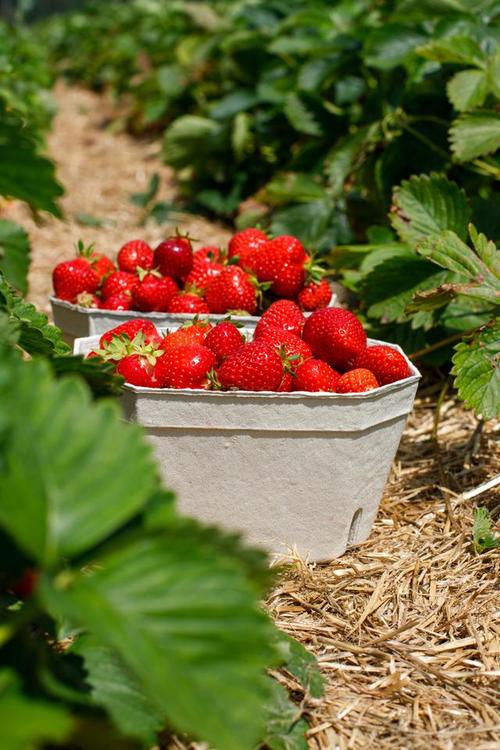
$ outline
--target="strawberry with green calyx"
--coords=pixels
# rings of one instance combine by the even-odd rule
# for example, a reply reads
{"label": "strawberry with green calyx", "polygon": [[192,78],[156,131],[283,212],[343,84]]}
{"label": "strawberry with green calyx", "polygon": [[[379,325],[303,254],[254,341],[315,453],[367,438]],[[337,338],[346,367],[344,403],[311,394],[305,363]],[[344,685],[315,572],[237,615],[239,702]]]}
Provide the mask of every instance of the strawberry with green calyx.
{"label": "strawberry with green calyx", "polygon": [[238,350],[245,342],[245,338],[238,328],[236,324],[229,319],[220,322],[209,331],[205,339],[204,344],[216,355],[217,365],[220,365],[229,356]]}
{"label": "strawberry with green calyx", "polygon": [[264,341],[254,341],[243,345],[226,359],[218,369],[217,376],[221,389],[233,389],[249,391],[276,391],[282,382],[284,371],[283,363],[279,354]]}
{"label": "strawberry with green calyx", "polygon": [[132,310],[132,297],[130,292],[124,291],[126,292],[119,292],[111,296],[104,300],[101,300],[99,306],[101,309],[116,310]]}
{"label": "strawberry with green calyx", "polygon": [[184,279],[184,284],[185,288],[193,286],[203,292],[211,281],[218,276],[219,276],[224,267],[221,263],[206,258],[206,259],[195,262],[191,271]]}
{"label": "strawberry with green calyx", "polygon": [[106,300],[115,295],[122,292],[127,292],[132,293],[135,286],[139,283],[139,279],[137,275],[122,271],[116,271],[108,276],[104,282],[101,291],[102,300]]}
{"label": "strawberry with green calyx", "polygon": [[384,385],[408,378],[411,374],[409,366],[404,356],[394,348],[386,345],[374,345],[366,348],[354,361],[353,366],[357,368],[365,368],[372,372],[380,385]]}
{"label": "strawberry with green calyx", "polygon": [[183,344],[171,349],[167,349],[157,361],[154,373],[160,387],[200,389],[208,388],[210,384],[209,374],[215,365],[215,355],[207,347],[197,343]]}
{"label": "strawberry with green calyx", "polygon": [[224,267],[219,275],[208,284],[205,291],[205,299],[209,308],[210,312],[219,314],[237,310],[252,315],[257,311],[258,301],[261,294],[261,290],[257,282],[246,272],[238,266],[234,265]]}
{"label": "strawberry with green calyx", "polygon": [[117,257],[119,270],[135,274],[138,268],[149,270],[153,267],[154,256],[151,247],[145,242],[141,240],[132,240],[123,245],[119,251]]}
{"label": "strawberry with green calyx", "polygon": [[356,368],[344,373],[339,379],[337,383],[336,389],[338,393],[357,393],[370,391],[380,386],[373,373],[368,370],[363,368]]}
{"label": "strawberry with green calyx", "polygon": [[116,267],[109,257],[102,253],[99,253],[94,249],[95,243],[85,246],[84,242],[80,239],[76,244],[76,248],[78,256],[84,258],[89,261],[93,269],[97,274],[101,282],[102,282],[112,273],[116,271]]}
{"label": "strawberry with green calyx", "polygon": [[308,359],[312,357],[312,352],[307,343],[294,333],[282,329],[278,326],[269,326],[265,329],[263,329],[254,336],[254,340],[260,340],[264,341],[270,346],[277,351],[283,351],[287,359],[292,364],[291,369],[293,371]]}
{"label": "strawberry with green calyx", "polygon": [[270,240],[260,248],[256,256],[254,266],[255,274],[260,282],[271,282],[271,291],[276,295],[287,298],[295,298],[303,286],[306,274],[305,264],[308,259],[304,247],[297,238],[286,235],[281,235]]}
{"label": "strawberry with green calyx", "polygon": [[268,242],[267,236],[260,230],[256,228],[248,228],[235,234],[229,242],[228,249],[228,257],[235,260],[240,267],[253,272],[255,269],[255,261],[260,248]]}
{"label": "strawberry with green calyx", "polygon": [[270,305],[268,309],[263,313],[256,327],[255,331],[254,338],[258,338],[269,328],[277,327],[283,330],[287,330],[301,337],[302,330],[305,322],[305,318],[302,312],[296,303],[290,300],[278,300]]}
{"label": "strawberry with green calyx", "polygon": [[110,361],[116,363],[132,355],[139,355],[148,361],[151,366],[154,366],[157,358],[163,354],[163,339],[155,330],[155,334],[147,333],[143,331],[139,331],[132,337],[126,333],[121,333],[103,342],[100,349],[96,350],[95,354],[105,361]]}
{"label": "strawberry with green calyx", "polygon": [[303,310],[308,311],[312,311],[323,308],[328,306],[332,298],[332,290],[327,280],[323,278],[319,281],[309,280],[298,294],[297,299],[298,303]]}
{"label": "strawberry with green calyx", "polygon": [[100,276],[93,270],[91,263],[85,258],[79,257],[72,260],[62,262],[56,265],[52,274],[54,293],[57,298],[63,300],[73,303],[79,294],[84,293],[94,294],[98,289],[100,282]]}
{"label": "strawberry with green calyx", "polygon": [[196,343],[200,344],[204,344],[206,337],[212,328],[212,325],[206,320],[200,320],[196,314],[192,321],[188,321],[184,325],[172,332],[167,333],[164,338],[162,346],[164,350],[173,349],[180,345]]}
{"label": "strawberry with green calyx", "polygon": [[143,312],[166,312],[173,297],[178,291],[178,287],[173,278],[167,276],[163,276],[157,271],[137,268],[138,282],[132,290],[132,304],[133,308]]}
{"label": "strawberry with green calyx", "polygon": [[309,345],[314,355],[318,358],[323,360],[337,370],[344,371],[350,368],[351,364],[366,347],[366,335],[358,318],[350,311],[340,308],[330,308],[322,308],[312,313],[305,323],[303,331],[303,338]]}
{"label": "strawberry with green calyx", "polygon": [[136,335],[140,332],[144,333],[147,341],[149,341],[159,336],[157,329],[151,321],[141,318],[135,318],[125,322],[102,334],[99,341],[99,347],[103,347],[104,344],[110,342],[113,337],[117,337],[123,335],[127,336],[129,340],[133,340]]}
{"label": "strawberry with green calyx", "polygon": [[330,367],[327,363],[317,359],[309,359],[297,367],[295,373],[296,377],[293,383],[293,391],[319,392],[335,392],[340,374]]}
{"label": "strawberry with green calyx", "polygon": [[208,314],[210,311],[208,306],[202,298],[202,291],[195,286],[186,286],[184,291],[175,294],[171,299],[168,308],[168,312],[173,313],[183,313],[204,314]]}
{"label": "strawberry with green calyx", "polygon": [[208,262],[221,263],[224,259],[224,255],[218,246],[212,245],[208,245],[200,248],[193,252],[193,267]]}
{"label": "strawberry with green calyx", "polygon": [[159,387],[155,374],[155,367],[152,365],[147,357],[136,354],[131,354],[120,360],[116,367],[116,372],[124,378],[126,382],[136,386],[147,387]]}
{"label": "strawberry with green calyx", "polygon": [[294,386],[295,378],[294,373],[289,371],[285,371],[283,375],[282,380],[279,386],[276,390],[278,392],[291,392],[294,390]]}
{"label": "strawberry with green calyx", "polygon": [[75,304],[81,307],[88,308],[100,308],[100,299],[94,294],[87,292],[82,292],[78,294],[75,300]]}
{"label": "strawberry with green calyx", "polygon": [[182,235],[177,231],[176,236],[169,238],[158,245],[154,252],[154,265],[159,268],[162,275],[171,277],[175,279],[181,279],[189,274],[193,266],[193,253],[190,235]]}

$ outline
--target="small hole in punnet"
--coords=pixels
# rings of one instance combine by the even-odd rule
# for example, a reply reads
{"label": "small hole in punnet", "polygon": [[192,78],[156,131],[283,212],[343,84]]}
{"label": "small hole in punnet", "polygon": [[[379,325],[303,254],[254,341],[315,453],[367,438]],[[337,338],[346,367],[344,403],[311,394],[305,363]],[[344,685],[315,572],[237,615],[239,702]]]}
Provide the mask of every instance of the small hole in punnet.
{"label": "small hole in punnet", "polygon": [[348,546],[356,543],[358,534],[358,530],[360,525],[363,512],[361,508],[357,509],[353,516],[350,527],[349,531],[347,544]]}

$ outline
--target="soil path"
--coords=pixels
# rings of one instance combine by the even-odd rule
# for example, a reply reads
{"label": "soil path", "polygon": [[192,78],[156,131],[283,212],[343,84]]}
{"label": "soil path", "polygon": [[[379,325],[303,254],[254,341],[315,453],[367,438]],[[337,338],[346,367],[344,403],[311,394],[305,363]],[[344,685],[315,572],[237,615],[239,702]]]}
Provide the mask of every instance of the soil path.
{"label": "soil path", "polygon": [[[57,166],[58,176],[67,191],[60,204],[66,217],[63,222],[46,215],[38,225],[19,203],[15,203],[8,209],[8,218],[19,221],[28,231],[32,240],[33,254],[30,275],[30,300],[45,312],[49,312],[48,298],[51,291],[51,272],[55,263],[74,256],[74,244],[80,238],[89,243],[95,241],[97,249],[115,254],[124,242],[138,237],[155,244],[179,227],[204,243],[224,243],[230,234],[226,229],[197,216],[184,215],[173,223],[160,226],[153,222],[139,227],[143,212],[129,201],[131,194],[145,191],[154,172],[160,176],[159,200],[175,201],[176,188],[172,171],[161,163],[159,156],[160,142],[135,140],[126,134],[113,134],[107,126],[111,120],[107,102],[92,92],[60,83],[55,90],[54,95],[58,109],[48,141],[49,152]],[[107,222],[102,228],[82,225],[77,219],[81,213]]]}

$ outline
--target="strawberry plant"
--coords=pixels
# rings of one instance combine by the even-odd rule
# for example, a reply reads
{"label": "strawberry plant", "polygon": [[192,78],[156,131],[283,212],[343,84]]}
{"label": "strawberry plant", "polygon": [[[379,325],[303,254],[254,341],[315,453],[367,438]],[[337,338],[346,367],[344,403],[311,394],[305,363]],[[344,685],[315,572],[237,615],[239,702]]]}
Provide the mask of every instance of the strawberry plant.
{"label": "strawberry plant", "polygon": [[[2,281],[0,287],[0,521],[1,555],[0,712],[4,750],[42,746],[42,742],[67,743],[90,749],[106,739],[120,749],[152,747],[159,734],[174,729],[202,738],[224,750],[254,748],[260,739],[272,748],[287,747],[306,750],[305,723],[282,687],[265,675],[266,668],[283,662],[313,696],[321,693],[321,681],[313,667],[313,658],[276,631],[258,604],[270,575],[265,554],[243,546],[239,539],[177,515],[172,495],[161,486],[151,452],[138,426],[123,425],[118,406],[107,399],[94,403],[79,373],[105,374],[107,365],[71,357],[58,331]],[[22,351],[32,354],[30,362],[23,358]]]}

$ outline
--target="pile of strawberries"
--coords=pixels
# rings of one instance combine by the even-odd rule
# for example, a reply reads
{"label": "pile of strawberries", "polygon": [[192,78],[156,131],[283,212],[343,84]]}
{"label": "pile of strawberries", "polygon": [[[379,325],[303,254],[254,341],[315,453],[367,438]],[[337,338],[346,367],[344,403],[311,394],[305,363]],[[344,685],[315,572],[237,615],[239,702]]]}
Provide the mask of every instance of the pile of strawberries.
{"label": "pile of strawberries", "polygon": [[277,300],[266,310],[257,324],[252,340],[246,340],[235,323],[228,318],[214,326],[198,317],[174,331],[162,336],[150,321],[143,319],[131,320],[101,335],[98,349],[88,354],[115,363],[116,371],[130,384],[146,387],[288,392],[295,391],[350,393],[364,392],[409,377],[411,373],[406,358],[393,348],[384,345],[368,346],[366,335],[358,318],[350,311],[339,308],[325,308],[315,311],[306,319],[298,305],[292,300]]}
{"label": "pile of strawberries", "polygon": [[246,313],[254,316],[270,300],[279,298],[294,299],[303,310],[310,311],[326,307],[332,296],[328,282],[322,276],[325,272],[315,264],[297,238],[285,235],[270,239],[259,229],[249,228],[235,234],[230,240],[227,253],[214,246],[206,246],[194,251],[189,237],[178,234],[160,243],[155,250],[141,240],[130,241],[121,248],[117,257],[118,267],[106,256],[78,243],[78,257],[58,264],[52,272],[55,297],[81,306],[114,310],[202,314]]}

